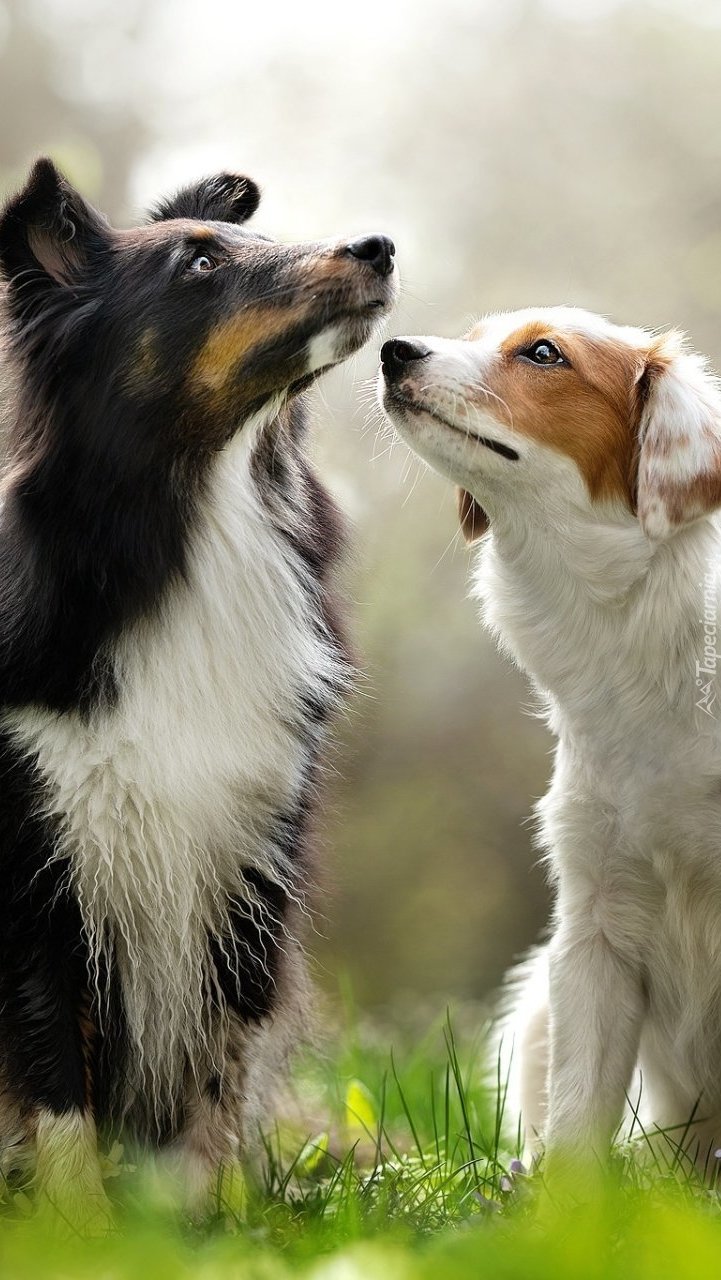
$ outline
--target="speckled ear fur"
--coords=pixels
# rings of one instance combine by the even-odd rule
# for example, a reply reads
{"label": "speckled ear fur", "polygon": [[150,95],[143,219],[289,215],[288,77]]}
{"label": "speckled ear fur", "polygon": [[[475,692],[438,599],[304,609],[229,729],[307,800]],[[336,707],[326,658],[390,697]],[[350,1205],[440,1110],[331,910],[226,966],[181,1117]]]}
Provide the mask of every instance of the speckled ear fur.
{"label": "speckled ear fur", "polygon": [[640,421],[640,446],[637,509],[642,528],[651,540],[659,541],[671,536],[684,526],[708,514],[721,505],[721,382],[709,372],[703,358],[685,351],[682,336],[674,332],[661,337],[649,353],[642,376],[645,387],[645,402]]}
{"label": "speckled ear fur", "polygon": [[475,498],[466,490],[460,487],[457,490],[458,515],[461,527],[465,540],[469,543],[473,543],[482,537],[487,532],[489,524],[487,515]]}

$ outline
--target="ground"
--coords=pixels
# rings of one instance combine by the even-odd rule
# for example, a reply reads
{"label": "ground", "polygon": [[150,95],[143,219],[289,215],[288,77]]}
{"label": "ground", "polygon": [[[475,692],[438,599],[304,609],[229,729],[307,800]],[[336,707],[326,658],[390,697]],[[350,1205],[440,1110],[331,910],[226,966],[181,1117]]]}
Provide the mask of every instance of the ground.
{"label": "ground", "polygon": [[292,1099],[283,1106],[277,1129],[267,1136],[263,1172],[253,1180],[229,1170],[219,1180],[215,1202],[203,1222],[180,1221],[168,1202],[166,1190],[148,1171],[132,1167],[129,1154],[116,1145],[106,1156],[106,1188],[118,1206],[119,1231],[106,1239],[82,1240],[69,1225],[51,1235],[30,1214],[30,1199],[22,1190],[6,1186],[0,1238],[0,1275],[4,1280],[152,1278],[156,1280],[283,1280],[291,1275],[316,1280],[484,1280],[664,1279],[709,1274],[721,1262],[721,1203],[714,1185],[704,1187],[686,1165],[672,1134],[652,1146],[638,1129],[632,1141],[617,1145],[607,1182],[586,1205],[572,1197],[538,1208],[543,1174],[529,1177],[518,1163],[515,1138],[503,1123],[504,1083],[490,1057],[480,1015],[459,1009],[418,1034],[418,1026],[393,1031],[349,1017],[323,1048],[305,1056],[296,1069]]}

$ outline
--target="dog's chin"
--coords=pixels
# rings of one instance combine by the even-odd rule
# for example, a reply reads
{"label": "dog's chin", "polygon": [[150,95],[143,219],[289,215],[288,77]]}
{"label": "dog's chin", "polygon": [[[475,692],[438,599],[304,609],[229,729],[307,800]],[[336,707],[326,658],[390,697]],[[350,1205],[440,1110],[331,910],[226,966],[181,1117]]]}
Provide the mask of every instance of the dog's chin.
{"label": "dog's chin", "polygon": [[437,473],[454,483],[462,483],[461,477],[467,475],[464,463],[465,442],[459,434],[450,428],[444,431],[430,414],[400,398],[386,388],[381,397],[381,403],[386,414],[398,435],[412,451]]}
{"label": "dog's chin", "polygon": [[381,378],[381,401],[384,411],[398,431],[415,448],[423,441],[430,439],[436,444],[439,453],[444,453],[443,442],[452,442],[455,449],[466,440],[470,443],[471,437],[464,427],[458,426],[439,414],[432,406],[420,403],[409,394],[391,387]]}
{"label": "dog's chin", "polygon": [[339,321],[339,353],[337,359],[342,360],[355,353],[368,342],[390,314],[398,292],[394,286],[386,289],[383,293],[348,309]]}
{"label": "dog's chin", "polygon": [[430,403],[417,399],[413,393],[407,390],[401,391],[387,383],[381,374],[381,398],[385,411],[394,422],[428,429],[432,424],[441,435],[444,431],[472,439],[473,434],[467,430],[465,424],[456,423]]}
{"label": "dog's chin", "polygon": [[452,458],[455,464],[464,453],[472,451],[474,463],[478,463],[480,446],[483,455],[488,454],[512,463],[519,460],[519,453],[507,444],[479,431],[469,429],[466,420],[456,422],[432,405],[418,401],[408,392],[401,392],[389,385],[381,374],[381,398],[384,410],[396,428],[412,447],[428,460],[428,446],[429,442],[434,456]]}

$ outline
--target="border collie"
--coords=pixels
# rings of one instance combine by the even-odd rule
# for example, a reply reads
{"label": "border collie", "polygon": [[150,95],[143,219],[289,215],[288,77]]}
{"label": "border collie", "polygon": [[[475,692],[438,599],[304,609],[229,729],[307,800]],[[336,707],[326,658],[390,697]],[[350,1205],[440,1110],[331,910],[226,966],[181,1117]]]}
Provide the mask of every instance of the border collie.
{"label": "border collie", "polygon": [[364,343],[395,297],[394,246],[386,236],[284,246],[245,228],[260,199],[254,182],[230,173],[209,178],[165,201],[140,228],[116,231],[43,159],[0,217],[7,451],[0,512],[0,1137],[7,1164],[34,1151],[41,1199],[104,1206],[95,1131],[121,1126],[147,1148],[169,1146],[183,1170],[189,1200],[198,1199],[218,1166],[235,1158],[256,1132],[265,1097],[307,1017],[301,919],[315,878],[309,838],[327,726],[349,684],[352,666],[331,582],[342,544],[340,517],[306,459],[306,416],[299,391]]}
{"label": "border collie", "polygon": [[382,400],[399,433],[431,466],[460,485],[460,517],[469,539],[483,538],[476,579],[486,622],[502,646],[530,676],[558,742],[551,789],[539,807],[540,829],[557,894],[552,939],[529,964],[517,997],[515,1039],[520,1103],[529,1140],[545,1141],[551,1168],[562,1158],[604,1155],[621,1118],[635,1068],[641,1069],[645,1116],[671,1133],[702,1168],[721,1143],[721,735],[718,716],[718,617],[721,586],[721,394],[718,382],[675,333],[656,334],[615,325],[578,309],[555,308],[489,316],[461,340],[396,338],[382,347]]}

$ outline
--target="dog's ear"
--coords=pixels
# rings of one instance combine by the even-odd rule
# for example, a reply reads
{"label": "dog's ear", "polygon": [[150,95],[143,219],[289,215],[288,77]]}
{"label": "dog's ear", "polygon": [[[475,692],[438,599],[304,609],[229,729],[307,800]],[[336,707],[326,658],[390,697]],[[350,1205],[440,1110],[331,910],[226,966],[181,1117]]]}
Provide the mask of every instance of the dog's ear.
{"label": "dog's ear", "polygon": [[457,487],[457,498],[458,514],[461,527],[465,540],[469,543],[473,543],[483,536],[489,528],[489,521],[487,515],[475,498],[464,488]]}
{"label": "dog's ear", "polygon": [[111,232],[106,220],[81,197],[48,158],[36,162],[23,189],[7,202],[0,216],[0,265],[7,281],[10,307],[17,312],[29,307],[47,289],[75,284],[95,254],[107,248]]}
{"label": "dog's ear", "polygon": [[217,221],[240,224],[248,220],[257,210],[261,196],[258,186],[248,177],[230,173],[222,173],[204,179],[181,190],[174,196],[162,201],[152,212],[150,216],[154,220],[185,218],[204,221]]}
{"label": "dog's ear", "polygon": [[721,505],[721,384],[707,369],[702,358],[685,350],[682,335],[670,332],[656,342],[646,358],[639,383],[643,406],[640,417],[637,504],[638,515],[645,533],[653,541],[665,540],[684,526],[709,514]]}

